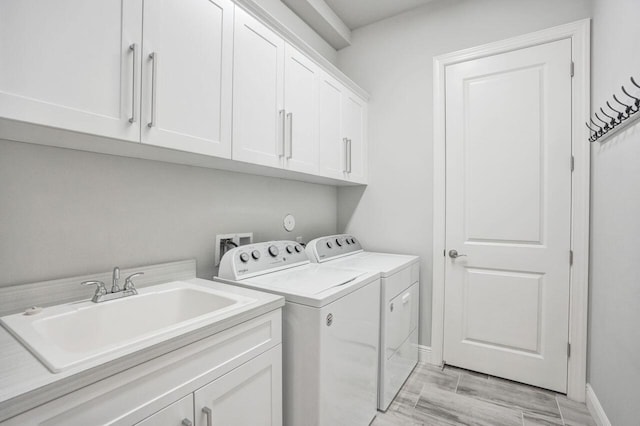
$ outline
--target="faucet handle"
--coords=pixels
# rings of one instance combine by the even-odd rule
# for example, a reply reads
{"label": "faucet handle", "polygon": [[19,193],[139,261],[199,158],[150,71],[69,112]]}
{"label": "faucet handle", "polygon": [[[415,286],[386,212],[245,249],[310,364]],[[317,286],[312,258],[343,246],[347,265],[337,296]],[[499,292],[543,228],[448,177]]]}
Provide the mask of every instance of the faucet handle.
{"label": "faucet handle", "polygon": [[130,275],[125,279],[125,283],[123,289],[124,290],[135,290],[135,287],[133,282],[133,278],[143,275],[144,275],[144,272],[137,272],[135,273]]}
{"label": "faucet handle", "polygon": [[97,287],[94,296],[98,296],[107,294],[107,290],[104,283],[105,282],[93,280],[88,280],[90,281],[85,281],[80,284],[84,286],[92,285],[96,285]]}

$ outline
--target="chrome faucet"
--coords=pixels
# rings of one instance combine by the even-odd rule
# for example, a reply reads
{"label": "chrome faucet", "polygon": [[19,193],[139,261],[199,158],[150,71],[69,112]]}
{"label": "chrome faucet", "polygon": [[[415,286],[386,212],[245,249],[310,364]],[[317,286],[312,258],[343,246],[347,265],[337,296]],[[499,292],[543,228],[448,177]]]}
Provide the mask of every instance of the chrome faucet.
{"label": "chrome faucet", "polygon": [[92,299],[93,303],[97,303],[138,294],[134,284],[133,279],[144,274],[143,272],[137,272],[128,276],[125,280],[124,285],[121,290],[118,284],[120,277],[120,270],[117,266],[113,269],[112,282],[112,287],[110,293],[107,289],[105,285],[102,281],[97,281],[93,280],[82,282],[81,285],[96,285],[97,287]]}
{"label": "chrome faucet", "polygon": [[120,289],[118,283],[120,276],[120,270],[118,266],[117,266],[113,269],[112,280],[112,284],[111,293],[115,293],[119,291],[120,291]]}

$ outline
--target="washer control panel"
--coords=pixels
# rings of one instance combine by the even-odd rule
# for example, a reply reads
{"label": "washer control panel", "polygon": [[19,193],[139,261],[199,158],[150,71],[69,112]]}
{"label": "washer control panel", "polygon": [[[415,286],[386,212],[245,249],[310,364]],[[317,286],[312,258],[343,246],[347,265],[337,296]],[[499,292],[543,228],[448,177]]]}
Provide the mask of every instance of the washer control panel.
{"label": "washer control panel", "polygon": [[358,240],[350,234],[339,234],[341,235],[336,235],[324,237],[312,240],[307,245],[306,250],[309,257],[313,262],[321,262],[353,253],[362,251],[362,248]]}
{"label": "washer control panel", "polygon": [[220,262],[219,277],[225,279],[235,280],[260,275],[282,269],[284,269],[302,264],[310,263],[303,247],[298,243],[291,241],[272,241],[270,242],[256,243],[238,247],[226,252]]}

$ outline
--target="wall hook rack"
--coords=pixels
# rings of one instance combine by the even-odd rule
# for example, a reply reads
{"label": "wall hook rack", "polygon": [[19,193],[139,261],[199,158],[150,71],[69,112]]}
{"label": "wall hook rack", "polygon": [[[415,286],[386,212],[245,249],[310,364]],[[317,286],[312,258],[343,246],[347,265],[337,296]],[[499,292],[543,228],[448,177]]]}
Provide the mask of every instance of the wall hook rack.
{"label": "wall hook rack", "polygon": [[[595,118],[597,122],[590,118],[589,122],[585,123],[591,132],[589,139],[590,142],[603,141],[614,134],[628,127],[640,118],[640,114],[635,115],[640,109],[640,98],[631,94],[623,85],[621,89],[623,93],[627,98],[622,98],[627,102],[622,102],[615,94],[612,96],[614,101],[622,107],[614,108],[609,101],[605,102],[610,112],[608,113],[600,106],[599,111],[606,120],[601,117],[598,112],[594,113]],[[631,84],[640,90],[640,86],[633,77],[630,77]]]}

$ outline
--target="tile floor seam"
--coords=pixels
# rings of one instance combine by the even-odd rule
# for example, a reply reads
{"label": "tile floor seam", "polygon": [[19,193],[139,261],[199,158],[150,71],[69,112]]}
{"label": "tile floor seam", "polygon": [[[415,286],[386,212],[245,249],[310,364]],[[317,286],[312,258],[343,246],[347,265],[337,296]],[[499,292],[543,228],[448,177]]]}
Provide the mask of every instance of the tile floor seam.
{"label": "tile floor seam", "polygon": [[561,407],[560,406],[557,395],[554,398],[556,402],[557,408],[558,406],[558,411],[559,411],[562,422],[562,424],[566,426],[566,422],[565,422]]}

